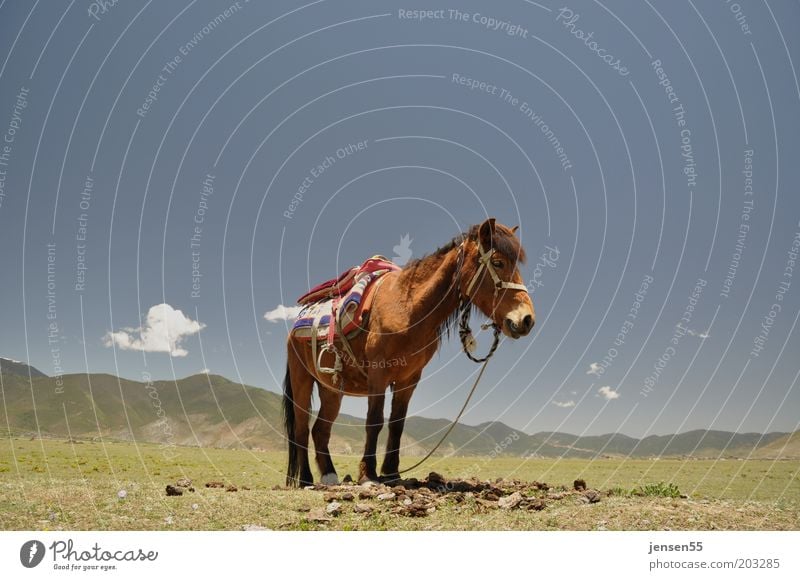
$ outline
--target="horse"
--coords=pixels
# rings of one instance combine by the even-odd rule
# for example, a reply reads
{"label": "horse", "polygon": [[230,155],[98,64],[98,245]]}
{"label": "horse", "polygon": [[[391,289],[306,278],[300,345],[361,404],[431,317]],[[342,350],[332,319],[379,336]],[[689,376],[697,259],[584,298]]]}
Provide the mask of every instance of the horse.
{"label": "horse", "polygon": [[[385,273],[374,295],[364,332],[349,340],[349,351],[353,356],[347,357],[337,377],[322,372],[309,344],[290,333],[287,342],[287,362],[283,390],[283,413],[288,448],[287,487],[314,485],[308,452],[312,392],[315,382],[318,387],[319,410],[311,432],[322,484],[332,485],[340,482],[327,446],[344,395],[367,397],[366,440],[359,466],[358,483],[399,480],[400,443],[409,403],[424,369],[459,316],[476,308],[492,321],[495,331],[495,348],[500,331],[513,340],[528,335],[535,323],[534,307],[517,265],[525,262],[525,252],[517,234],[518,227],[509,228],[490,218],[474,226],[431,254],[409,263],[402,269]],[[387,443],[380,478],[377,473],[376,447],[379,434],[384,425],[384,404],[387,388],[392,394]],[[321,359],[333,357],[333,352],[322,352]]]}

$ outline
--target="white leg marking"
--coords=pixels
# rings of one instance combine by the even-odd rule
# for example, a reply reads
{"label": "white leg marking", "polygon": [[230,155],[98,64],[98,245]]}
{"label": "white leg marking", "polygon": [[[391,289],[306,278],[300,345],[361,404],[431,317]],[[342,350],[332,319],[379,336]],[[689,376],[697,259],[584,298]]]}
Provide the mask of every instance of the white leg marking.
{"label": "white leg marking", "polygon": [[325,485],[338,485],[339,483],[338,475],[335,473],[328,473],[323,475],[321,479],[321,483]]}

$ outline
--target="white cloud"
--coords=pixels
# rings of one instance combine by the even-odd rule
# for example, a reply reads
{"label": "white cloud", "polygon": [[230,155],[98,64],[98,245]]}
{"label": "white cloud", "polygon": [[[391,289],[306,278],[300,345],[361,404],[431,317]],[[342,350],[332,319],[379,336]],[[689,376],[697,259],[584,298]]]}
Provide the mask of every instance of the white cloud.
{"label": "white cloud", "polygon": [[114,345],[123,350],[140,350],[148,352],[159,352],[168,353],[174,357],[185,357],[189,352],[180,346],[182,342],[186,337],[196,334],[206,325],[192,320],[168,304],[162,303],[151,307],[148,312],[144,324],[137,328],[124,328],[116,332],[109,332],[103,337],[104,343],[107,347]]}
{"label": "white cloud", "polygon": [[611,400],[618,399],[620,395],[617,390],[613,390],[610,386],[603,386],[598,389],[598,393],[602,396],[607,400]]}
{"label": "white cloud", "polygon": [[569,400],[564,402],[556,401],[555,400],[551,403],[558,407],[563,408],[567,408],[574,407],[575,405],[575,401],[573,400]]}
{"label": "white cloud", "polygon": [[204,368],[198,373],[201,374],[211,374],[211,373],[210,369],[206,368]]}
{"label": "white cloud", "polygon": [[592,375],[599,376],[603,373],[603,369],[599,363],[594,362],[589,365],[589,370],[585,373]]}
{"label": "white cloud", "polygon": [[687,333],[692,336],[697,337],[703,339],[707,338],[710,336],[708,330],[700,332],[696,331],[692,329],[687,329]]}
{"label": "white cloud", "polygon": [[302,306],[289,306],[279,305],[274,309],[263,314],[265,319],[270,322],[276,322],[294,320],[303,308]]}

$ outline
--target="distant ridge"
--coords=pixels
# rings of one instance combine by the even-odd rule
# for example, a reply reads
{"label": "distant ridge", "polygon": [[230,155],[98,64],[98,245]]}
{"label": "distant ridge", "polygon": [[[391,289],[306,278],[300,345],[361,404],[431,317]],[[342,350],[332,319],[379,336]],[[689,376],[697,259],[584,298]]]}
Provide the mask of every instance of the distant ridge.
{"label": "distant ridge", "polygon": [[[137,382],[106,374],[76,374],[63,376],[61,388],[57,388],[56,380],[19,361],[0,359],[4,394],[0,402],[0,430],[15,434],[81,438],[103,438],[140,441],[182,446],[229,447],[275,450],[284,448],[280,395],[269,391],[233,382],[219,375],[199,374],[175,381]],[[724,431],[695,430],[674,435],[650,436],[639,439],[616,433],[592,436],[579,436],[558,432],[540,432],[530,435],[496,421],[474,426],[458,424],[440,449],[443,454],[483,456],[494,455],[571,458],[684,456],[699,457],[745,457],[779,459],[800,456],[800,433],[735,433]],[[404,455],[423,455],[437,442],[450,421],[413,416],[407,419],[402,445]],[[330,450],[337,454],[359,454],[364,441],[363,419],[341,414],[334,427]]]}
{"label": "distant ridge", "polygon": [[11,359],[0,357],[0,371],[4,374],[10,374],[28,377],[30,372],[30,377],[44,377],[48,376],[37,369],[22,362]]}

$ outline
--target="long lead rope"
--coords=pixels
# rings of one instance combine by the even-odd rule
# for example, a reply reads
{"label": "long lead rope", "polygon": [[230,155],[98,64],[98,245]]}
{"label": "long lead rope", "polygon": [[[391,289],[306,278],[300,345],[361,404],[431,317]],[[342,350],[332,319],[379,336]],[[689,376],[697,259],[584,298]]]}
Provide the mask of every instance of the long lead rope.
{"label": "long lead rope", "polygon": [[457,424],[465,411],[470,401],[476,390],[490,359],[498,347],[500,331],[498,327],[494,325],[493,343],[487,355],[482,358],[476,358],[470,352],[472,337],[469,325],[470,305],[469,301],[465,301],[460,304],[460,308],[464,309],[461,317],[459,333],[465,354],[472,360],[482,364],[482,365],[473,385],[469,392],[467,397],[459,412],[448,428],[440,439],[436,444],[425,456],[410,467],[399,471],[398,475],[414,470],[421,465],[434,454]]}
{"label": "long lead rope", "polygon": [[473,385],[463,405],[458,414],[439,441],[423,458],[410,467],[399,471],[397,475],[406,473],[418,467],[433,455],[456,425],[465,411],[475,391],[489,361],[489,356],[484,361]]}

